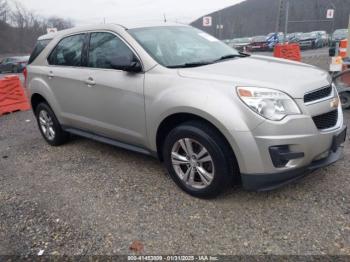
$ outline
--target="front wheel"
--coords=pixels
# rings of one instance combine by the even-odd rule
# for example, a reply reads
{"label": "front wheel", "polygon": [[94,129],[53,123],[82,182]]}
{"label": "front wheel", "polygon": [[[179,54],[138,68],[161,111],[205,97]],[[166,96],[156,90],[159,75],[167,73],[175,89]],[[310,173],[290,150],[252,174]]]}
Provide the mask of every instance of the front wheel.
{"label": "front wheel", "polygon": [[349,109],[350,107],[350,92],[343,92],[339,94],[340,96],[340,98],[343,109]]}
{"label": "front wheel", "polygon": [[225,190],[228,186],[233,184],[234,172],[238,167],[234,166],[233,155],[227,143],[221,135],[211,126],[202,122],[190,121],[177,127],[170,132],[165,141],[163,151],[163,156],[166,167],[171,177],[179,187],[190,195],[201,198],[211,198],[215,197]]}

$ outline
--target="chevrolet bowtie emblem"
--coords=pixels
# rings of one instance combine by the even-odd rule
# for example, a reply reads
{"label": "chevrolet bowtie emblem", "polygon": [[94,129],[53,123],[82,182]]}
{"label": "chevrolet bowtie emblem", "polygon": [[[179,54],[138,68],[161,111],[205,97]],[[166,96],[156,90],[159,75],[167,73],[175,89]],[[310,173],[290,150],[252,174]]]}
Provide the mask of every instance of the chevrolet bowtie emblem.
{"label": "chevrolet bowtie emblem", "polygon": [[335,98],[332,102],[331,100],[330,106],[331,104],[331,108],[338,108],[339,104],[340,103],[339,98]]}

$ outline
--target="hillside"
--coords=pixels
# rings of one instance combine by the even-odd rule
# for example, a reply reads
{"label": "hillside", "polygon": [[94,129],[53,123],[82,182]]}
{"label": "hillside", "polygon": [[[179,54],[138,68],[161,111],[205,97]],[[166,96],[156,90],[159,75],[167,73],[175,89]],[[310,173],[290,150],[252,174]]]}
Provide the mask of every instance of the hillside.
{"label": "hillside", "polygon": [[58,17],[42,17],[35,14],[34,12],[27,9],[18,2],[14,2],[14,4],[10,5],[10,0],[0,0],[0,54],[28,54],[32,49],[37,39],[41,35],[46,34],[48,28],[57,28],[58,30],[73,27],[73,23],[69,20]]}
{"label": "hillside", "polygon": [[[213,16],[213,27],[202,27],[202,17],[192,23],[192,25],[205,31],[221,39],[227,39],[231,38],[266,34],[275,31],[278,17],[279,0],[247,0],[244,2],[207,15]],[[326,20],[326,10],[331,8],[332,1],[336,8],[336,18],[333,25],[332,20],[324,22],[315,22],[289,23],[289,32],[296,32],[300,31],[305,32],[316,30],[325,30],[330,33],[335,28],[346,28],[348,25],[350,10],[350,0],[290,0],[290,21],[317,20]],[[223,24],[224,28],[221,32],[216,27],[217,24]],[[284,23],[279,27],[279,31],[284,31]],[[284,21],[284,16],[280,18]]]}

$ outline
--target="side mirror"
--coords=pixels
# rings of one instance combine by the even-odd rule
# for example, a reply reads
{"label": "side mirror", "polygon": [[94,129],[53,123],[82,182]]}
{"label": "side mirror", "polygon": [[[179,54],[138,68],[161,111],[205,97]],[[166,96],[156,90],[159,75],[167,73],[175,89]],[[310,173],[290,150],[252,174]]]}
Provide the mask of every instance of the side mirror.
{"label": "side mirror", "polygon": [[127,72],[138,73],[142,71],[142,67],[139,61],[134,58],[133,60],[135,61],[130,61],[130,59],[126,57],[120,57],[115,59],[111,62],[111,66],[113,69],[125,71]]}
{"label": "side mirror", "polygon": [[129,65],[131,66],[127,66],[125,69],[125,71],[129,72],[138,73],[142,71],[142,67],[139,61],[134,61]]}

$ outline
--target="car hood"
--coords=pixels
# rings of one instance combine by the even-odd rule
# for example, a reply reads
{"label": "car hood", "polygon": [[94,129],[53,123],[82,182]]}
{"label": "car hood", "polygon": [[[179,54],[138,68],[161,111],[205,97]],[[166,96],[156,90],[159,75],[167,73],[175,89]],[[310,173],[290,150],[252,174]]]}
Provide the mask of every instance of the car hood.
{"label": "car hood", "polygon": [[331,80],[329,74],[325,71],[313,66],[297,62],[265,56],[252,56],[244,58],[238,58],[222,62],[200,67],[179,69],[178,72],[180,76],[190,78],[203,80],[216,81],[231,82],[233,86],[250,86],[271,88],[283,91],[294,98],[303,98],[305,93],[321,88],[330,84]]}
{"label": "car hood", "polygon": [[317,38],[302,38],[304,39],[300,39],[300,41],[306,41],[317,40]]}
{"label": "car hood", "polygon": [[247,42],[248,43],[234,43],[233,46],[245,46],[251,44]]}
{"label": "car hood", "polygon": [[332,40],[337,42],[345,39],[346,39],[346,37],[337,37]]}

